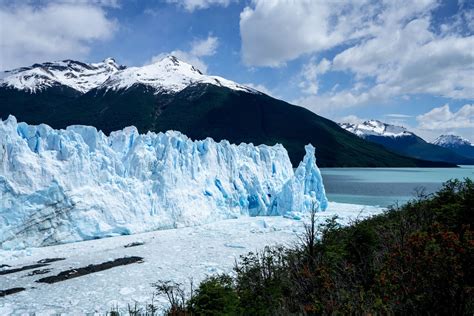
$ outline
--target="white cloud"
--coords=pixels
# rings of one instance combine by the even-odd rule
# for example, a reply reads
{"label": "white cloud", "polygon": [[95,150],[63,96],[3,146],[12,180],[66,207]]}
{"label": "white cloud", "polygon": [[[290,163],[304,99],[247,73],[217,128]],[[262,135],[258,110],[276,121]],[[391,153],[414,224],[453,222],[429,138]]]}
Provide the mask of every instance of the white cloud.
{"label": "white cloud", "polygon": [[205,39],[194,40],[191,44],[191,48],[189,51],[177,50],[172,51],[168,53],[161,53],[151,58],[151,63],[159,61],[168,55],[172,55],[183,61],[188,63],[192,65],[203,73],[207,73],[207,65],[203,59],[203,57],[212,56],[217,52],[217,48],[219,44],[218,38],[210,35]]}
{"label": "white cloud", "polygon": [[393,113],[391,114],[385,114],[384,116],[389,118],[400,119],[404,119],[414,117],[411,115],[401,114]]}
{"label": "white cloud", "polygon": [[94,5],[106,7],[111,7],[116,8],[120,7],[119,0],[49,0],[49,3],[69,4]]}
{"label": "white cloud", "polygon": [[295,59],[305,54],[319,52],[336,46],[347,41],[368,35],[371,25],[368,18],[375,14],[377,7],[367,5],[371,2],[367,0],[361,0],[353,2],[338,1],[304,0],[295,1],[287,0],[253,0],[249,6],[245,7],[240,16],[240,30],[242,42],[242,53],[243,61],[250,66],[265,66],[276,67],[284,65],[287,61]]}
{"label": "white cloud", "polygon": [[231,2],[236,0],[167,0],[168,3],[174,3],[182,7],[186,10],[190,12],[192,12],[195,10],[202,9],[206,9],[212,6],[220,6],[227,7]]}
{"label": "white cloud", "polygon": [[357,104],[364,104],[368,102],[368,100],[375,100],[375,96],[368,92],[359,92],[347,90],[338,91],[334,89],[333,91],[320,95],[311,95],[303,96],[292,101],[293,104],[301,105],[318,114],[333,117],[337,115],[341,109],[346,109],[352,107]]}
{"label": "white cloud", "polygon": [[350,48],[335,56],[332,69],[352,71],[359,79],[373,78],[376,83],[374,88],[378,88],[388,97],[404,94],[423,94],[423,93],[457,99],[465,99],[474,98],[474,63],[474,36],[463,37],[451,35],[444,37],[439,36],[431,32],[429,18],[413,20],[400,29],[384,30],[376,37],[356,46]]}
{"label": "white cloud", "polygon": [[315,58],[311,58],[309,62],[304,65],[300,75],[302,78],[301,83],[300,81],[299,86],[304,93],[314,95],[318,93],[319,88],[319,84],[318,75],[321,75],[325,73],[329,70],[331,66],[331,62],[324,58],[318,63],[315,62]]}
{"label": "white cloud", "polygon": [[342,123],[358,124],[362,123],[367,120],[362,118],[361,118],[355,115],[350,115],[342,117],[336,119],[337,122]]}
{"label": "white cloud", "polygon": [[218,46],[219,42],[217,37],[209,36],[208,37],[208,38],[204,40],[198,40],[193,42],[192,44],[192,48],[190,54],[200,57],[205,56],[211,56],[215,54]]}
{"label": "white cloud", "polygon": [[406,127],[408,119],[414,117],[410,115],[409,115],[394,113],[390,114],[385,114],[384,117],[383,121],[390,124],[400,126],[404,126]]}
{"label": "white cloud", "polygon": [[[356,9],[347,12],[335,6],[339,13],[329,13],[327,23],[331,24],[331,16],[337,16],[338,22],[334,22],[333,33],[344,29],[343,25],[352,25],[357,35],[339,32],[341,41],[334,40],[331,47],[343,42],[348,47],[336,55],[330,62],[330,71],[345,72],[349,75],[354,75],[354,79],[350,85],[320,94],[318,74],[314,70],[314,63],[310,61],[310,67],[300,84],[303,94],[296,102],[315,111],[333,112],[338,109],[370,104],[381,104],[399,97],[407,99],[412,95],[424,94],[454,99],[474,99],[474,36],[464,31],[469,28],[468,21],[469,14],[463,13],[450,20],[443,31],[436,33],[431,17],[432,12],[439,3],[437,1],[407,1],[379,2],[367,5],[363,2],[357,3],[367,8],[366,14]],[[307,51],[297,49],[296,55],[283,59],[276,63],[299,56]],[[270,55],[258,60],[267,60],[276,56],[283,56],[271,51]],[[324,50],[324,46],[311,46],[310,52]],[[291,34],[281,36],[282,42]],[[356,16],[348,22],[347,16]],[[287,8],[287,15],[291,15],[291,9]],[[318,24],[313,24],[317,34]],[[308,21],[301,21],[300,25],[305,25]],[[300,30],[292,25],[297,34]],[[310,32],[308,25],[305,32]],[[256,40],[253,45],[259,45]]]}
{"label": "white cloud", "polygon": [[[410,95],[425,94],[455,99],[474,99],[474,36],[466,34],[461,28],[471,29],[469,19],[473,14],[465,10],[446,25],[441,33],[435,33],[431,18],[432,11],[440,4],[436,0],[414,1],[409,0],[375,2],[362,0],[350,3],[344,2],[274,0],[276,1],[255,0],[241,12],[240,27],[242,42],[242,58],[246,65],[280,67],[289,61],[308,54],[314,55],[302,68],[298,85],[303,93],[294,102],[321,114],[335,116],[340,109],[369,104],[381,104],[399,97],[407,99]],[[320,94],[321,75],[331,71],[340,71],[355,75],[353,83],[341,89],[339,85],[332,90]],[[316,54],[342,44],[349,46],[330,60],[324,59],[318,64]]]}
{"label": "white cloud", "polygon": [[66,1],[58,3],[53,2],[45,6],[22,5],[6,6],[0,7],[0,39],[0,69],[9,69],[34,63],[69,58],[84,58],[88,53],[93,42],[106,40],[111,38],[117,28],[117,23],[108,18],[101,5],[95,5],[88,1]]}
{"label": "white cloud", "polygon": [[449,105],[446,104],[442,106],[435,108],[428,112],[418,116],[416,118],[419,124],[418,128],[422,129],[431,130],[444,130],[464,128],[474,128],[474,104],[466,104],[462,107],[456,112],[451,112]]}

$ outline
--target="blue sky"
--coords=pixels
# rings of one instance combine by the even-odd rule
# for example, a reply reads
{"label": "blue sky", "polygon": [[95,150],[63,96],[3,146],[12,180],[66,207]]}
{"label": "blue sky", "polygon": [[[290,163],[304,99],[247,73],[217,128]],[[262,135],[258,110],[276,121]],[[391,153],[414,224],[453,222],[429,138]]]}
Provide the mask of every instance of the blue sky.
{"label": "blue sky", "polygon": [[52,1],[0,1],[1,40],[0,47],[0,68],[3,70],[45,61],[73,58],[94,63],[112,55],[120,64],[131,66],[145,65],[171,53],[210,74],[222,76],[240,83],[248,84],[274,96],[304,107],[333,120],[354,122],[373,118],[406,126],[429,141],[442,133],[456,133],[474,141],[474,7],[471,1],[402,0],[392,1],[359,0],[352,2],[345,1],[211,0],[164,0],[160,1],[116,0],[56,0]]}

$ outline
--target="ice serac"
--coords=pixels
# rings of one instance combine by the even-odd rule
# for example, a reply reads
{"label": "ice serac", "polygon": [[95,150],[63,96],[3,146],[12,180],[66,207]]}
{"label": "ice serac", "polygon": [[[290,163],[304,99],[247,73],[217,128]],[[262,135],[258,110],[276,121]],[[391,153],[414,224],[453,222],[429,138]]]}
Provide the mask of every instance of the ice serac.
{"label": "ice serac", "polygon": [[134,126],[107,135],[92,127],[84,126],[71,126],[63,130],[55,130],[46,125],[33,126],[18,122],[12,115],[6,121],[0,121],[0,244],[6,249],[49,245],[161,229],[193,225],[245,215],[283,215],[290,212],[307,210],[314,206],[323,211],[327,205],[322,179],[316,164],[313,146],[307,145],[305,158],[294,172],[287,153],[282,145],[271,146],[246,144],[234,145],[226,141],[216,142],[209,138],[196,142],[177,132],[139,134]]}
{"label": "ice serac", "polygon": [[275,204],[276,214],[299,213],[309,211],[313,209],[318,210],[326,210],[328,201],[326,197],[321,174],[316,165],[315,154],[315,149],[312,145],[308,145],[305,147],[306,153],[303,160],[295,171],[293,176],[284,185],[280,193],[275,200]]}

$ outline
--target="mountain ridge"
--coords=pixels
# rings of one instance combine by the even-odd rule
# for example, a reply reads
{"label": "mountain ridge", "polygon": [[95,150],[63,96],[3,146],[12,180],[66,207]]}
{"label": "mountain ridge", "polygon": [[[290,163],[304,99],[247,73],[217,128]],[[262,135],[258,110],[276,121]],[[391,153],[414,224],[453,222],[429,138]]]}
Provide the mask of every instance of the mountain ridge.
{"label": "mountain ridge", "polygon": [[129,88],[135,84],[143,84],[153,87],[157,93],[165,91],[176,93],[194,83],[207,83],[244,91],[257,93],[258,91],[218,76],[210,76],[203,74],[200,70],[189,64],[178,59],[174,56],[169,55],[156,62],[140,67],[127,67],[116,63],[114,58],[107,58],[101,63],[87,63],[71,60],[66,60],[54,62],[48,62],[6,71],[7,77],[0,79],[0,86],[11,87],[20,90],[26,90],[34,93],[50,87],[60,85],[67,86],[84,94],[94,89],[118,90]]}
{"label": "mountain ridge", "polygon": [[474,145],[468,140],[459,136],[451,134],[441,135],[433,141],[433,144],[449,149],[461,155],[472,158],[474,159]]}
{"label": "mountain ridge", "polygon": [[378,120],[367,120],[360,124],[346,123],[338,123],[341,127],[359,136],[365,136],[369,135],[391,137],[397,137],[410,136],[414,134],[403,127],[385,123]]}
{"label": "mountain ridge", "polygon": [[420,159],[436,161],[442,161],[457,164],[474,164],[474,157],[470,157],[457,152],[451,148],[427,142],[416,134],[403,127],[382,122],[378,120],[368,120],[358,124],[346,123],[339,123],[339,126],[360,137],[367,140],[381,145],[388,149],[403,155]]}
{"label": "mountain ridge", "polygon": [[237,144],[241,142],[272,145],[279,143],[285,145],[294,166],[304,157],[304,146],[309,143],[315,145],[319,166],[332,167],[450,167],[454,164],[425,161],[405,157],[387,150],[380,146],[366,141],[340,128],[337,124],[306,109],[274,98],[249,87],[215,76],[204,75],[189,64],[167,57],[157,64],[120,69],[112,73],[104,82],[84,92],[74,89],[67,85],[55,85],[33,90],[17,89],[7,83],[8,77],[2,80],[0,86],[0,117],[5,119],[11,114],[31,125],[45,123],[56,129],[78,124],[91,125],[107,133],[132,125],[136,126],[140,133],[177,130],[196,140],[211,137],[217,141],[225,139]]}
{"label": "mountain ridge", "polygon": [[0,80],[0,86],[14,88],[18,90],[26,90],[32,93],[55,86],[67,86],[82,93],[85,93],[103,83],[113,73],[127,68],[117,64],[113,58],[106,58],[103,62],[97,63],[85,63],[73,60],[67,60],[37,64],[27,67],[22,67],[4,72],[7,76]]}
{"label": "mountain ridge", "polygon": [[459,145],[463,145],[474,146],[470,141],[460,136],[452,134],[445,134],[441,135],[432,142],[433,144],[441,146],[445,146],[454,145],[454,146]]}

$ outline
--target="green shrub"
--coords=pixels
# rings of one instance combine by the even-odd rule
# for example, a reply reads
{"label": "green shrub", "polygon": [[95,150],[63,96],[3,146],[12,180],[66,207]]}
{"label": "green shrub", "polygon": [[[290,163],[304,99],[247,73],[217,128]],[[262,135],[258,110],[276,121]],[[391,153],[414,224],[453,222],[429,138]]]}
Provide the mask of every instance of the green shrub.
{"label": "green shrub", "polygon": [[474,234],[473,229],[474,209],[474,185],[470,179],[448,181],[439,192],[430,196],[421,197],[400,207],[394,207],[385,213],[362,221],[358,221],[347,227],[340,227],[334,218],[318,226],[314,215],[299,243],[292,248],[266,248],[261,253],[245,255],[235,267],[235,277],[223,276],[209,279],[202,284],[189,304],[191,310],[197,314],[280,315],[373,314],[427,314],[472,315],[474,311]]}
{"label": "green shrub", "polygon": [[234,315],[238,314],[238,306],[239,300],[233,285],[233,279],[227,275],[211,276],[203,281],[188,302],[188,310],[192,313],[198,315]]}

